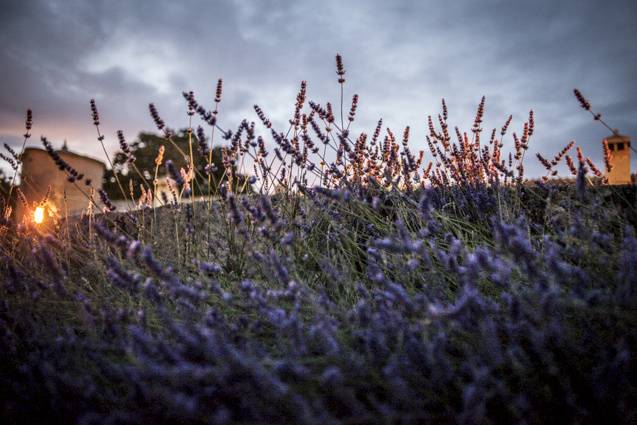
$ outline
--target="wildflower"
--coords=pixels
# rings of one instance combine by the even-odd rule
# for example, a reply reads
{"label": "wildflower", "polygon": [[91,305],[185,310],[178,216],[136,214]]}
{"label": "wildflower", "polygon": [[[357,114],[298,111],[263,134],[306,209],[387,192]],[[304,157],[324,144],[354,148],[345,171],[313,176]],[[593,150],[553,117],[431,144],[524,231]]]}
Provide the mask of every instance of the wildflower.
{"label": "wildflower", "polygon": [[572,159],[569,155],[565,155],[565,159],[570,172],[571,172],[572,175],[576,176],[578,173],[578,171],[574,164],[573,160]]}
{"label": "wildflower", "polygon": [[204,157],[207,157],[209,153],[207,142],[205,134],[203,127],[199,126],[197,128],[197,138],[198,146],[200,154]]}
{"label": "wildflower", "polygon": [[215,98],[214,100],[216,104],[220,103],[221,101],[222,93],[223,81],[222,79],[218,79],[215,92]]}
{"label": "wildflower", "polygon": [[341,54],[337,54],[336,57],[336,66],[337,70],[336,72],[339,77],[337,81],[341,84],[345,82],[345,77],[344,79],[345,71]]}
{"label": "wildflower", "polygon": [[604,158],[604,162],[607,174],[611,172],[613,167],[612,160],[612,155],[609,146],[608,141],[604,138],[603,144]]}
{"label": "wildflower", "polygon": [[480,127],[484,113],[485,101],[486,100],[485,96],[482,96],[476,115],[473,126],[472,131],[475,133],[481,131]]}
{"label": "wildflower", "polygon": [[502,128],[501,127],[500,135],[503,136],[505,135],[512,120],[512,115],[509,115],[509,116],[506,121]]}
{"label": "wildflower", "polygon": [[349,122],[353,122],[355,118],[357,106],[358,106],[358,95],[354,94],[351,105],[350,111],[348,115],[348,118]]}
{"label": "wildflower", "polygon": [[97,109],[96,104],[94,99],[91,99],[90,102],[91,113],[94,125],[98,127],[100,123],[98,110]]}
{"label": "wildflower", "polygon": [[272,125],[271,121],[269,121],[265,115],[265,114],[259,106],[255,104],[253,107],[259,118],[266,128],[271,129]]}
{"label": "wildflower", "polygon": [[31,109],[27,109],[26,118],[25,122],[26,134],[23,136],[26,138],[30,137],[29,131],[31,130],[33,121],[32,115],[32,111]]}
{"label": "wildflower", "polygon": [[158,166],[163,162],[163,159],[165,150],[164,145],[160,145],[157,156],[156,157],[154,161],[155,165]]}
{"label": "wildflower", "polygon": [[116,210],[116,206],[112,204],[112,203],[108,195],[103,189],[99,188],[98,191],[101,200],[103,204],[104,204],[108,211],[112,211]]}
{"label": "wildflower", "polygon": [[131,163],[134,162],[135,158],[132,153],[128,144],[125,139],[122,131],[118,129],[117,134],[117,136],[119,143],[121,151],[127,156],[127,162]]}
{"label": "wildflower", "polygon": [[574,89],[573,91],[575,96],[580,103],[580,106],[584,109],[589,111],[591,110],[591,106],[590,102],[586,99],[578,89]]}
{"label": "wildflower", "polygon": [[17,170],[19,166],[17,162],[12,158],[0,153],[0,158],[7,162],[11,167],[13,170]]}
{"label": "wildflower", "polygon": [[579,161],[579,166],[576,181],[576,190],[577,194],[580,199],[584,199],[586,192],[586,177],[587,169],[584,161]]}
{"label": "wildflower", "polygon": [[221,273],[222,269],[220,265],[216,263],[207,262],[203,262],[199,264],[200,271],[201,270],[209,274],[216,274]]}
{"label": "wildflower", "polygon": [[181,173],[177,171],[172,160],[167,160],[166,163],[166,169],[168,173],[168,174],[176,183],[179,188],[181,188],[184,184],[185,183]]}
{"label": "wildflower", "polygon": [[187,103],[188,110],[187,115],[191,117],[194,115],[199,105],[195,99],[193,90],[188,92],[182,92],[182,94]]}
{"label": "wildflower", "polygon": [[160,131],[165,129],[165,124],[163,120],[161,119],[155,106],[152,102],[149,105],[149,111],[154,122],[157,127]]}

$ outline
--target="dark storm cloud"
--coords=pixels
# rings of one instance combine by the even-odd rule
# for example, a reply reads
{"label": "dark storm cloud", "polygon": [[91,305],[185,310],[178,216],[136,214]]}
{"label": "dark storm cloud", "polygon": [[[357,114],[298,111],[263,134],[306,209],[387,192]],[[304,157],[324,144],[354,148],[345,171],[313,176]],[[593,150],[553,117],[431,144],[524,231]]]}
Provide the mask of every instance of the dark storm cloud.
{"label": "dark storm cloud", "polygon": [[[187,124],[180,91],[193,89],[201,101],[212,99],[216,77],[225,78],[222,124],[234,128],[243,117],[255,118],[251,106],[258,102],[279,125],[286,123],[300,79],[308,80],[310,97],[322,102],[338,98],[332,57],[336,51],[343,53],[347,70],[347,95],[361,94],[359,131],[371,131],[379,116],[395,131],[411,124],[414,146],[421,148],[428,114],[437,114],[440,97],[448,99],[452,121],[467,129],[481,95],[487,95],[486,129],[501,125],[511,112],[518,131],[530,108],[536,111],[537,130],[533,148],[551,155],[574,137],[595,160],[601,157],[599,141],[607,132],[581,111],[572,96],[572,88],[579,87],[614,126],[637,138],[637,52],[635,48],[637,8],[632,1],[457,1],[432,4],[428,2],[342,1],[247,1],[136,1],[51,1],[13,2],[5,6],[0,17],[2,78],[0,82],[0,138],[18,144],[25,108],[32,107],[35,113],[34,135],[46,134],[58,142],[67,137],[72,148],[86,153],[99,154],[88,112],[88,99],[96,97],[110,146],[114,148],[114,132],[121,127],[130,139],[140,130],[153,128],[146,109],[149,102],[155,102],[165,120],[175,128]],[[531,157],[526,166],[537,173],[539,169]]]}

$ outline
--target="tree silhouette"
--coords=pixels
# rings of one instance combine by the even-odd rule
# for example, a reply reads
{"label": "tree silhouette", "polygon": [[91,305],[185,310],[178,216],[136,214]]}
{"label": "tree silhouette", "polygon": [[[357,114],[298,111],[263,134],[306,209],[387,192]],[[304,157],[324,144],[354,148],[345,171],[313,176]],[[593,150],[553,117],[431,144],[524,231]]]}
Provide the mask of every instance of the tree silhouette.
{"label": "tree silhouette", "polygon": [[[106,170],[103,183],[103,187],[111,199],[122,199],[123,195],[115,179],[115,172],[127,192],[125,197],[130,197],[128,192],[132,181],[135,198],[140,195],[140,186],[153,187],[156,166],[155,162],[162,144],[164,148],[163,160],[157,171],[157,178],[167,175],[165,164],[167,160],[172,160],[177,167],[186,169],[189,164],[188,156],[184,157],[183,153],[189,156],[190,150],[187,129],[183,129],[171,137],[174,144],[161,135],[149,132],[140,132],[136,140],[128,146],[131,154],[134,158],[134,162],[129,162],[129,155],[122,150],[116,152],[113,159],[113,169]],[[196,196],[209,194],[207,166],[208,162],[208,152],[203,153],[195,134],[192,134],[192,149],[194,166],[197,172],[192,186]],[[215,193],[221,183],[227,182],[226,174],[222,161],[222,146],[213,147],[211,175],[210,181],[211,185],[210,192]],[[246,176],[238,175],[233,165],[234,180],[233,185],[236,192],[246,187]],[[180,147],[181,153],[176,146]]]}

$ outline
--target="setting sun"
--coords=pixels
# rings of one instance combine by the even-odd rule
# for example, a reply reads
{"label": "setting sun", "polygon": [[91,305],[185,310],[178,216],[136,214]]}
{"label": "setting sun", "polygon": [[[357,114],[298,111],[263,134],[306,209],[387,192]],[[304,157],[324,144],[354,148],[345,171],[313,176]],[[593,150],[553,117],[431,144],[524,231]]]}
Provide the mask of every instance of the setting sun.
{"label": "setting sun", "polygon": [[34,222],[38,224],[42,223],[44,219],[44,208],[42,207],[37,207],[34,212]]}

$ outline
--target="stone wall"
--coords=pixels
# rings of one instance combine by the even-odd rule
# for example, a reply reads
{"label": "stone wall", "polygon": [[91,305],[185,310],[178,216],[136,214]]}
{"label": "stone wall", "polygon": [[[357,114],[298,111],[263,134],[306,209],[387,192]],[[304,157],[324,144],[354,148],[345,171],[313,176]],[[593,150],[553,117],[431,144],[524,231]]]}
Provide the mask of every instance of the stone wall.
{"label": "stone wall", "polygon": [[[50,185],[51,190],[45,210],[45,220],[49,217],[61,217],[75,215],[80,213],[87,208],[89,201],[84,193],[89,194],[89,188],[85,185],[84,180],[75,184],[68,181],[66,173],[59,170],[46,151],[36,148],[26,148],[22,157],[23,164],[21,174],[20,187],[29,204],[27,209],[20,200],[16,204],[16,212],[15,219],[21,222],[26,215],[27,220],[32,219],[34,207],[43,200]],[[58,152],[62,158],[80,173],[84,174],[85,178],[91,179],[91,183],[94,188],[101,188],[105,165],[100,161],[62,149]],[[95,193],[96,202],[100,197]]]}
{"label": "stone wall", "polygon": [[611,161],[612,167],[611,171],[608,175],[609,184],[614,185],[631,184],[630,156],[631,152],[631,138],[617,134],[606,138],[611,154]]}

